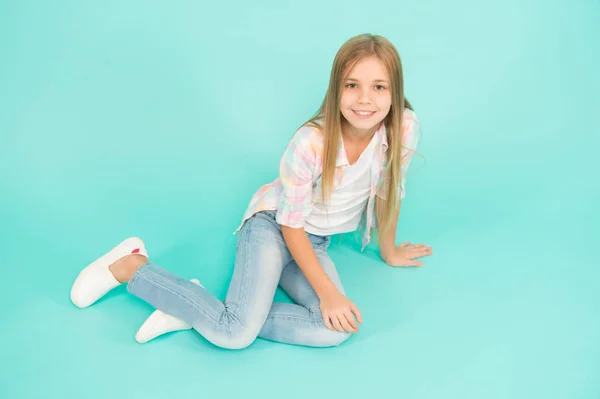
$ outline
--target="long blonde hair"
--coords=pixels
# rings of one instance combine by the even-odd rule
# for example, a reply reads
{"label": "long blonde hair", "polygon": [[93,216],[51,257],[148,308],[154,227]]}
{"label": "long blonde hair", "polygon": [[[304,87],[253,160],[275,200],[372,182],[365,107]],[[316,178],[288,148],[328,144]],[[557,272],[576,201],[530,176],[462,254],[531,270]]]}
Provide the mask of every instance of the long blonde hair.
{"label": "long blonde hair", "polygon": [[387,188],[387,198],[384,209],[380,210],[384,224],[377,229],[385,230],[391,226],[392,217],[397,209],[398,201],[397,187],[400,182],[401,165],[402,135],[402,123],[404,108],[414,111],[412,106],[404,95],[404,86],[402,66],[399,54],[394,45],[387,39],[379,35],[367,34],[362,34],[351,38],[341,46],[335,57],[330,76],[329,86],[322,104],[317,112],[310,120],[305,123],[321,130],[324,136],[322,182],[323,200],[326,202],[332,192],[339,142],[341,138],[342,124],[340,106],[340,100],[343,87],[343,80],[355,64],[365,57],[376,56],[384,65],[390,77],[391,100],[391,108],[384,121],[386,128],[388,147],[387,155],[388,162],[389,184]]}

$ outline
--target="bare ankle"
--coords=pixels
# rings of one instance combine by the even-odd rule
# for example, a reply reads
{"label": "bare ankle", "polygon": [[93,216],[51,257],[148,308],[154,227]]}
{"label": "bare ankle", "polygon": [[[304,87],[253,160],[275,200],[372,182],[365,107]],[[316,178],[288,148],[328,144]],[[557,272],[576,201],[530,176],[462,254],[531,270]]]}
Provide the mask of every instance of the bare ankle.
{"label": "bare ankle", "polygon": [[128,282],[133,275],[139,267],[148,262],[148,258],[146,256],[138,254],[131,254],[133,255],[128,255],[120,259],[108,267],[115,278],[121,283]]}

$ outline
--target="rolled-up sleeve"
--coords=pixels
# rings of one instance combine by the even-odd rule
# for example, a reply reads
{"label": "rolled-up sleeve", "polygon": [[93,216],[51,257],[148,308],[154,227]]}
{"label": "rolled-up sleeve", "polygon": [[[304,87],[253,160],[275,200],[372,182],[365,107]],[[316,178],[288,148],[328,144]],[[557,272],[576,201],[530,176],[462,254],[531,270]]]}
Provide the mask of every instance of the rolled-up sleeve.
{"label": "rolled-up sleeve", "polygon": [[290,141],[281,159],[279,176],[282,187],[276,219],[279,224],[294,228],[304,227],[305,220],[310,215],[312,208],[313,179],[317,158],[314,133],[311,127],[301,127],[294,135]]}
{"label": "rolled-up sleeve", "polygon": [[[406,194],[405,186],[406,184],[406,176],[415,151],[416,151],[419,141],[419,126],[417,117],[413,115],[409,118],[404,118],[403,122],[402,139],[403,147],[401,151],[401,159],[402,159],[399,182],[397,189],[398,191],[397,196],[398,200],[402,200]],[[384,200],[387,198],[387,193],[389,182],[389,170],[387,167],[383,174],[383,178],[378,190],[377,195]]]}

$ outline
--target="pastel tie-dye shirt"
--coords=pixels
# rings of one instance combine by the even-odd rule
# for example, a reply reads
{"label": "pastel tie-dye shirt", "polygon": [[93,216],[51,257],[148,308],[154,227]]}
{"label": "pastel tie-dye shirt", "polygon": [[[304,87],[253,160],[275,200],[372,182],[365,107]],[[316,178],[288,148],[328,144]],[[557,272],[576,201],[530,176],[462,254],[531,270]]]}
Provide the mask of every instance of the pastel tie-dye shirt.
{"label": "pastel tie-dye shirt", "polygon": [[[290,141],[281,159],[279,177],[272,182],[263,186],[254,194],[244,215],[239,230],[245,221],[258,212],[265,210],[276,210],[276,219],[279,224],[295,228],[304,227],[304,222],[311,213],[313,190],[321,178],[323,163],[322,155],[324,140],[323,136],[317,129],[305,125],[297,130]],[[383,122],[375,135],[376,152],[371,169],[371,191],[361,222],[363,229],[362,246],[363,250],[370,241],[371,230],[376,224],[374,213],[375,195],[385,200],[387,185],[387,160],[386,153],[388,146],[385,126]],[[398,199],[403,199],[405,195],[406,172],[418,143],[418,119],[413,111],[405,108],[402,129],[403,140],[401,177],[398,189]],[[334,176],[334,188],[342,180],[344,166],[349,166],[344,149],[340,142]]]}

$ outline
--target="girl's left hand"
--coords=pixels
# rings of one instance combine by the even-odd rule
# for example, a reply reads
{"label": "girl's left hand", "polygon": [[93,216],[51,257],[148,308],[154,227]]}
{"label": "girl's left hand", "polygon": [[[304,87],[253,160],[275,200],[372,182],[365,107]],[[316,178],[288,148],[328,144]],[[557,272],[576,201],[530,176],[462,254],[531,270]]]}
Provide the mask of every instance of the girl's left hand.
{"label": "girl's left hand", "polygon": [[409,242],[404,242],[396,246],[395,246],[391,254],[387,257],[386,262],[391,266],[415,266],[419,267],[424,264],[420,261],[414,259],[432,255],[432,248],[423,244],[417,244],[413,245]]}

